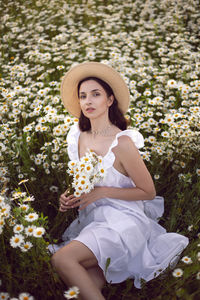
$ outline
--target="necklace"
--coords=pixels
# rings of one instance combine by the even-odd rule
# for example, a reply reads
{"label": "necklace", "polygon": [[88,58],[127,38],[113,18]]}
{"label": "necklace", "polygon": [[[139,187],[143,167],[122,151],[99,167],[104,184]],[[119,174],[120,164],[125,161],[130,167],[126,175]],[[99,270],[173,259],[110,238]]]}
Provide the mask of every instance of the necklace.
{"label": "necklace", "polygon": [[105,128],[102,130],[90,130],[90,133],[94,136],[99,135],[106,136],[108,133],[111,127],[110,124],[109,126]]}

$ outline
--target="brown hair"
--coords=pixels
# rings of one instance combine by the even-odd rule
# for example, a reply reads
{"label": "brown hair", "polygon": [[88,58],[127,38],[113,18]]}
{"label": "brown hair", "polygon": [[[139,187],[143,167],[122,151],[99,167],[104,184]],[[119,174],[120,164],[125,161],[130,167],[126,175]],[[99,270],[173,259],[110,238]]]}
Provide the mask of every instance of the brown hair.
{"label": "brown hair", "polygon": [[[100,79],[95,77],[87,77],[80,81],[78,85],[78,97],[81,84],[86,81],[90,80],[94,80],[95,81],[101,85],[105,91],[108,97],[112,95],[113,95],[114,99],[113,103],[112,104],[109,108],[109,118],[110,122],[116,126],[120,129],[123,130],[127,129],[127,121],[120,109],[119,109],[117,100],[111,88],[107,83]],[[81,110],[81,114],[79,120],[79,127],[81,131],[89,131],[91,128],[90,120],[85,116],[84,115]]]}

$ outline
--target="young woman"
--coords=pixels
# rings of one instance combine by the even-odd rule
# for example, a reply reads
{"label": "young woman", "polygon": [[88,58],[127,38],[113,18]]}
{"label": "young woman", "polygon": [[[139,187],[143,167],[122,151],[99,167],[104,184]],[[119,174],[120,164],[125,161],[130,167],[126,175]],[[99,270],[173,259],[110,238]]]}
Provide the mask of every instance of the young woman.
{"label": "young woman", "polygon": [[60,211],[64,212],[69,209],[79,207],[79,217],[68,227],[63,236],[64,244],[50,249],[54,253],[52,257],[52,263],[59,275],[68,286],[77,286],[80,290],[80,299],[91,300],[99,300],[104,299],[101,290],[106,282],[118,283],[133,277],[135,286],[140,289],[140,279],[148,281],[159,275],[163,270],[176,261],[179,255],[188,244],[188,238],[175,233],[166,233],[165,229],[158,224],[157,219],[163,214],[163,198],[157,197],[153,181],[138,151],[143,145],[143,136],[135,130],[127,128],[127,124],[124,115],[128,108],[129,102],[129,92],[126,84],[120,75],[112,68],[104,64],[93,62],[79,64],[74,67],[64,76],[61,87],[61,97],[67,110],[74,116],[79,118],[79,124],[72,126],[68,135],[68,152],[70,160],[79,160],[90,148],[103,158],[103,162],[106,170],[106,178],[97,184],[92,191],[77,197],[67,194],[67,191],[60,196]]}

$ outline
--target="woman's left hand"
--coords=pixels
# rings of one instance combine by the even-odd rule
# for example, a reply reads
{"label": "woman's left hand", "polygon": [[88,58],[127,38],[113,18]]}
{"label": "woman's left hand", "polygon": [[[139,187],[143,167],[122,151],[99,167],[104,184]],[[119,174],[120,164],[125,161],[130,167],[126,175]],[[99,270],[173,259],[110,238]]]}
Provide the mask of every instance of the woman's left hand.
{"label": "woman's left hand", "polygon": [[85,193],[83,194],[79,197],[75,197],[72,199],[68,201],[68,206],[72,208],[80,207],[79,208],[79,210],[83,210],[85,208],[90,204],[94,202],[99,199],[104,197],[103,194],[103,187],[96,187],[88,193]]}

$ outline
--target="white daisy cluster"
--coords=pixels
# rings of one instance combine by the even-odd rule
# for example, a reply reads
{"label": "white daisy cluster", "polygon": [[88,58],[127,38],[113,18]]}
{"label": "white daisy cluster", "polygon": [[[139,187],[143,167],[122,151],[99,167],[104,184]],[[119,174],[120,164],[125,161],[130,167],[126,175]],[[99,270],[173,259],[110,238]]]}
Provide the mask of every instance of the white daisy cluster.
{"label": "white daisy cluster", "polygon": [[25,293],[25,292],[19,294],[18,297],[19,298],[13,297],[11,297],[9,293],[5,292],[0,292],[0,299],[5,300],[34,300],[35,298],[31,295],[29,293]]}
{"label": "white daisy cluster", "polygon": [[0,234],[4,234],[4,230],[8,229],[8,225],[13,235],[10,239],[10,245],[14,248],[19,248],[22,252],[26,252],[32,248],[34,242],[34,238],[39,238],[43,236],[45,232],[44,226],[40,226],[41,221],[38,213],[34,212],[33,208],[29,207],[31,206],[25,203],[33,200],[33,196],[27,196],[26,192],[22,192],[18,191],[19,192],[13,192],[13,196],[10,200],[4,195],[0,195]]}
{"label": "white daisy cluster", "polygon": [[0,234],[2,234],[3,230],[4,227],[7,219],[9,219],[11,212],[11,205],[9,203],[7,198],[2,195],[0,195]]}
{"label": "white daisy cluster", "polygon": [[[197,262],[200,262],[200,253],[199,251],[195,254],[193,251],[193,260],[191,257],[187,256],[182,257],[179,264],[182,262],[183,263],[186,265],[193,265],[193,274],[196,274],[196,279],[199,280],[200,280],[199,263]],[[184,276],[184,268],[183,268],[177,267],[179,268],[175,268],[172,273],[173,277],[180,277]],[[198,247],[200,247],[200,244],[197,244]],[[186,277],[187,275],[187,270],[186,272]]]}
{"label": "white daisy cluster", "polygon": [[74,160],[70,161],[69,160],[67,173],[72,176],[73,176],[72,186],[75,190],[74,194],[77,198],[78,197],[83,193],[87,193],[91,191],[96,183],[104,179],[105,175],[105,169],[102,162],[102,157],[97,155],[94,151],[90,150],[79,160]]}
{"label": "white daisy cluster", "polygon": [[[146,148],[143,154],[144,159],[149,160],[158,155],[160,164],[167,160],[174,164],[174,168],[182,170],[185,157],[189,157],[189,164],[192,160],[191,156],[199,151],[199,143],[200,121],[199,117],[200,85],[199,75],[200,71],[199,30],[199,4],[197,0],[164,1],[146,0],[109,1],[108,5],[101,4],[97,1],[73,1],[68,3],[64,0],[52,0],[47,8],[42,1],[15,1],[16,17],[12,12],[13,1],[9,0],[0,7],[3,16],[1,26],[3,32],[0,45],[0,59],[1,67],[0,90],[2,98],[0,105],[0,182],[13,181],[12,176],[20,178],[28,177],[32,180],[37,180],[36,171],[43,169],[46,174],[54,174],[54,170],[64,170],[64,159],[66,155],[66,134],[69,128],[76,120],[64,112],[59,93],[61,77],[74,64],[88,60],[96,60],[111,65],[121,73],[130,88],[131,98],[131,104],[128,114],[136,127],[143,133],[146,139]],[[20,160],[27,162],[27,155],[30,161],[21,166]],[[24,23],[24,15],[29,16]],[[174,163],[174,154],[178,158]],[[14,172],[10,165],[14,166]],[[148,137],[153,135],[154,139]]]}

